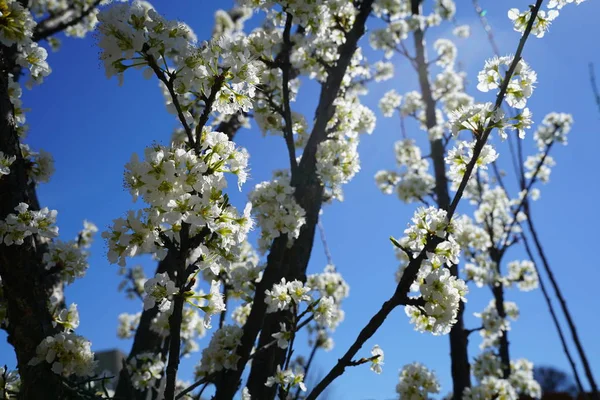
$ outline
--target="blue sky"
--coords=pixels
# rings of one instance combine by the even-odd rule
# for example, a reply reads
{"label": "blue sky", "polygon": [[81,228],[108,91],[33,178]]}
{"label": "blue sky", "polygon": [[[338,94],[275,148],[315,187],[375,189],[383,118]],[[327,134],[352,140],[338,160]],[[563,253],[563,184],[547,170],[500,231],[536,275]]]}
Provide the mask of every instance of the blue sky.
{"label": "blue sky", "polygon": [[[123,88],[105,76],[94,37],[83,40],[65,39],[61,50],[48,56],[53,72],[44,84],[24,93],[24,106],[32,109],[27,118],[31,128],[27,142],[35,149],[42,148],[54,154],[56,171],[50,183],[38,187],[42,204],[59,211],[58,220],[62,239],[74,238],[84,219],[95,222],[101,230],[134,206],[122,185],[123,167],[134,151],[139,153],[154,141],[166,143],[177,122],[165,109],[157,82],[144,80],[139,71],[128,71]],[[552,150],[557,164],[534,209],[539,232],[576,322],[596,376],[600,380],[599,314],[594,296],[600,274],[593,255],[600,218],[595,209],[600,191],[597,162],[600,114],[594,102],[589,83],[588,62],[595,62],[600,76],[600,53],[594,38],[600,37],[599,2],[589,1],[577,7],[566,6],[543,39],[530,38],[523,56],[538,74],[539,84],[528,104],[538,122],[550,111],[573,113],[575,121],[567,146]],[[393,87],[401,93],[418,88],[415,74],[403,59],[394,58],[396,78],[373,87],[363,102],[377,112],[378,122],[373,135],[363,137],[360,145],[361,171],[345,189],[345,201],[325,207],[323,221],[334,262],[352,288],[345,303],[346,319],[336,332],[334,350],[317,354],[315,371],[326,372],[347,348],[370,317],[393,292],[396,262],[388,236],[401,236],[416,206],[402,204],[395,196],[382,196],[372,180],[376,171],[394,166],[393,142],[401,138],[397,118],[384,119],[376,106],[382,94]],[[394,398],[399,368],[416,360],[435,370],[441,382],[443,395],[451,389],[448,338],[415,333],[402,309],[397,309],[358,355],[367,355],[375,343],[385,350],[384,372],[379,376],[369,371],[367,366],[351,368],[333,384],[332,398],[355,400]],[[67,288],[67,301],[78,303],[81,317],[80,333],[91,340],[96,351],[117,347],[127,353],[131,343],[116,338],[117,315],[142,309],[138,302],[126,300],[116,289],[120,280],[116,267],[105,260],[106,247],[99,235],[93,247],[88,275]],[[522,317],[511,326],[510,337],[512,358],[525,357],[536,363],[569,370],[540,291],[520,293],[515,289],[507,291],[507,299],[518,303]],[[240,193],[232,186],[232,200],[241,207],[253,185],[271,178],[271,170],[288,166],[283,139],[276,137],[263,138],[256,128],[240,131],[235,140],[251,152],[251,178]],[[457,40],[458,56],[470,78],[469,91],[477,100],[486,101],[492,97],[475,91],[476,74],[492,53],[470,1],[459,2],[458,23],[472,26],[472,38]],[[209,38],[217,5],[226,9],[231,3],[182,0],[175,2],[155,1],[156,8],[168,18],[180,19],[191,25],[200,39]],[[503,53],[514,53],[520,34],[514,32],[506,14],[510,7],[526,8],[527,2],[481,0]],[[489,289],[472,287],[466,312],[468,328],[477,326],[472,313],[481,311],[492,297]],[[312,118],[317,91],[314,83],[303,83],[295,109]],[[317,240],[308,272],[321,271],[326,263],[321,243]],[[0,362],[15,367],[13,349],[0,340]],[[181,365],[189,372],[201,355],[197,352]],[[471,355],[476,356],[480,339],[476,333],[471,338]],[[451,26],[432,29],[432,37],[448,35]],[[507,255],[506,261],[526,257],[516,248]],[[424,133],[409,125],[409,136],[422,139]],[[530,134],[524,144],[525,151],[535,151]],[[509,158],[506,147],[499,147],[501,161]],[[139,260],[150,272],[154,265],[151,260]],[[372,62],[378,57],[369,49],[365,53]],[[209,338],[200,342],[202,348]]]}

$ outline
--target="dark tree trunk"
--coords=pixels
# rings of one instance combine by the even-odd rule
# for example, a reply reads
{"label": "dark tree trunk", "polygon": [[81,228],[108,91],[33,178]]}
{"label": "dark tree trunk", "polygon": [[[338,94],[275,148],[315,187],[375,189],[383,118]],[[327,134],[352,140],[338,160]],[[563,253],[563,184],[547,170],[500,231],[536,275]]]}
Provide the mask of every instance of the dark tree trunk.
{"label": "dark tree trunk", "polygon": [[[45,363],[35,366],[28,366],[29,361],[36,355],[36,347],[46,337],[59,331],[52,327],[52,318],[47,303],[56,280],[49,276],[43,266],[42,256],[47,246],[34,235],[25,240],[24,244],[7,246],[0,243],[0,271],[9,321],[7,329],[9,342],[14,347],[17,358],[19,372],[22,382],[20,398],[25,399],[60,398],[71,398],[63,387],[58,376],[51,371],[49,364]],[[14,49],[0,46],[0,149],[6,156],[17,156],[16,160],[11,166],[11,173],[0,178],[0,219],[4,220],[8,214],[17,212],[13,209],[21,202],[28,203],[33,211],[39,209],[34,187],[28,183],[25,161],[21,154],[14,116],[14,110],[8,94],[8,71],[13,71]]]}
{"label": "dark tree trunk", "polygon": [[[164,342],[164,338],[150,329],[153,320],[158,314],[158,310],[156,306],[148,310],[144,310],[141,315],[140,320],[127,361],[134,359],[137,355],[145,352],[158,353],[162,352]],[[145,391],[138,391],[132,386],[127,368],[124,366],[120,372],[117,387],[115,393],[115,398],[145,400],[146,396]],[[175,256],[170,251],[165,258],[158,263],[156,274],[167,272],[175,261]]]}

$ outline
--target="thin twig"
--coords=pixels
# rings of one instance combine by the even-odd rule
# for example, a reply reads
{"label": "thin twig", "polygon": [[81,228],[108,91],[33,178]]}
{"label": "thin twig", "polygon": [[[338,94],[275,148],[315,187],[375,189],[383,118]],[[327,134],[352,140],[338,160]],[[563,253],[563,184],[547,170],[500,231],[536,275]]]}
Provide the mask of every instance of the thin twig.
{"label": "thin twig", "polygon": [[[540,171],[555,141],[553,141],[547,145],[546,149],[542,157],[539,161],[530,180],[525,188],[523,188],[522,197],[521,201],[519,203],[517,208],[513,211],[512,220],[508,228],[504,230],[503,238],[503,242],[500,248],[500,252],[501,251],[505,250],[508,244],[509,235],[517,220],[519,212],[524,208],[528,200],[527,199],[532,187],[537,180]],[[524,175],[522,179],[524,182]]]}
{"label": "thin twig", "polygon": [[328,245],[325,234],[325,232],[324,228],[320,219],[317,225],[319,229],[321,241],[323,246],[327,261],[328,265],[334,265],[333,261]]}
{"label": "thin twig", "polygon": [[590,80],[591,86],[593,92],[594,98],[600,112],[600,92],[597,85],[595,75],[594,64],[590,62],[589,65]]}
{"label": "thin twig", "polygon": [[565,354],[571,367],[578,388],[579,394],[585,395],[586,394],[584,390],[580,379],[579,374],[569,349],[567,345],[565,337],[555,312],[554,307],[550,298],[543,279],[541,275],[528,241],[527,237],[523,234],[520,234],[525,248],[530,260],[533,264],[537,275],[540,288],[542,292],[552,318],[553,322],[558,333]]}
{"label": "thin twig", "polygon": [[149,66],[154,72],[157,77],[165,86],[170,94],[172,100],[174,105],[177,112],[178,117],[186,133],[189,143],[191,147],[195,147],[195,142],[193,137],[192,130],[187,121],[185,117],[180,103],[177,95],[174,90],[173,85],[171,80],[166,77],[164,72],[158,65],[154,57],[148,55],[146,58]]}

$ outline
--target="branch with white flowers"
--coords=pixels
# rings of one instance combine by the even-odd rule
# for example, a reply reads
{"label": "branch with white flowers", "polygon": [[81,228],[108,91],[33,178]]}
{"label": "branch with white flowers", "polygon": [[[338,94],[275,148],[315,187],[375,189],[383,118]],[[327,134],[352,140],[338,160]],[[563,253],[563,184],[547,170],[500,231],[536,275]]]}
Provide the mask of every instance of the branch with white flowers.
{"label": "branch with white flowers", "polygon": [[[403,304],[416,277],[421,264],[427,257],[427,252],[433,252],[438,244],[444,240],[438,236],[430,236],[426,241],[419,255],[409,262],[392,297],[383,304],[381,308],[361,331],[354,342],[340,360],[311,392],[306,400],[316,400],[317,396],[332,382],[341,375],[365,342],[377,331],[391,312],[398,306]],[[464,174],[457,191],[447,210],[445,217],[446,221],[451,221],[482,150],[491,132],[493,124],[490,122],[477,139],[473,151],[473,157],[467,165]],[[494,110],[500,107],[504,99],[510,79],[518,65],[523,49],[543,0],[538,0],[531,12],[531,18],[524,31],[511,64],[506,74],[496,99]]]}

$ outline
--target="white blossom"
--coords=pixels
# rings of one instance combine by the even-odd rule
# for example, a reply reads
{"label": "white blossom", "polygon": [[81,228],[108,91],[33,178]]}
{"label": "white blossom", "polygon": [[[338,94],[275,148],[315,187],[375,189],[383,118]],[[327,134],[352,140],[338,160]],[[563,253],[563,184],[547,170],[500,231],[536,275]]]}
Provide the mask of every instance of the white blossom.
{"label": "white blossom", "polygon": [[382,371],[382,367],[384,363],[384,353],[382,349],[377,345],[376,345],[372,348],[371,353],[372,358],[370,369],[376,373],[380,375]]}
{"label": "white blossom", "polygon": [[0,177],[3,175],[8,175],[10,172],[10,167],[15,160],[16,160],[16,156],[9,156],[0,151]]}
{"label": "white blossom", "polygon": [[167,273],[155,274],[155,277],[150,279],[144,284],[144,288],[146,295],[144,298],[144,311],[152,308],[157,304],[160,311],[163,312],[171,308],[171,296],[177,293],[178,289],[173,281],[169,279]]}

